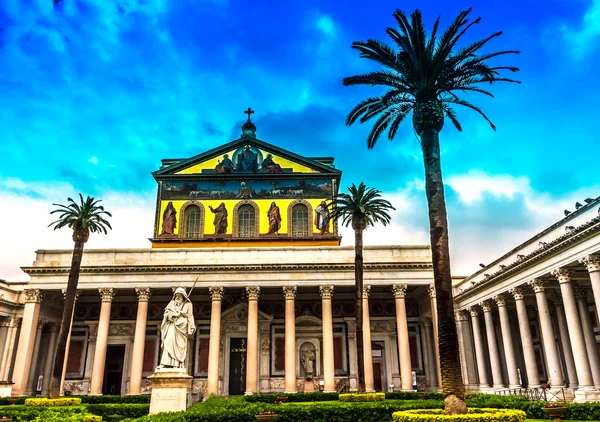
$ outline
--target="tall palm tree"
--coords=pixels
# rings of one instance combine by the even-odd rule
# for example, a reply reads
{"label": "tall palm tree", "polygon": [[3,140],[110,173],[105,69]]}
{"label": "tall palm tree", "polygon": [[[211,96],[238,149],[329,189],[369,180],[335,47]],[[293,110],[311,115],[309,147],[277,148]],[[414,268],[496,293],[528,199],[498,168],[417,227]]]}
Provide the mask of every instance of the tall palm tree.
{"label": "tall palm tree", "polygon": [[416,9],[409,18],[399,9],[394,14],[399,28],[387,28],[386,32],[396,44],[395,49],[380,41],[353,42],[352,47],[360,52],[360,56],[383,66],[382,70],[344,78],[344,86],[358,85],[379,86],[386,88],[387,92],[380,96],[368,98],[359,103],[348,115],[346,124],[351,125],[359,119],[364,123],[376,116],[378,117],[367,139],[367,148],[372,149],[384,131],[388,130],[388,139],[393,140],[399,126],[411,112],[414,129],[420,140],[424,161],[426,190],[429,212],[433,267],[438,315],[438,335],[443,392],[446,398],[446,411],[450,413],[466,413],[464,401],[464,386],[461,374],[457,333],[454,317],[448,236],[448,226],[440,159],[439,134],[447,117],[458,130],[462,130],[453,106],[462,106],[478,112],[495,131],[494,125],[481,109],[458,95],[478,93],[493,97],[492,93],[482,86],[496,82],[520,82],[499,75],[504,71],[513,72],[519,71],[517,67],[489,65],[489,60],[501,56],[520,53],[516,50],[507,50],[490,53],[480,51],[490,41],[503,33],[496,32],[481,40],[459,48],[458,44],[464,34],[473,26],[480,23],[481,17],[469,22],[470,9],[460,13],[442,35],[438,37],[439,18],[435,21],[431,33],[427,39],[421,13]]}
{"label": "tall palm tree", "polygon": [[80,269],[85,244],[88,240],[90,233],[107,233],[107,228],[112,229],[110,223],[103,218],[104,215],[111,216],[109,212],[104,210],[103,206],[98,205],[101,201],[88,196],[85,201],[80,193],[80,204],[76,203],[72,198],[68,198],[69,205],[52,204],[59,207],[50,214],[60,213],[59,218],[48,226],[54,226],[54,230],[67,227],[73,230],[74,247],[66,292],[61,324],[49,394],[52,399],[60,396],[60,387],[64,364],[67,341],[71,326],[75,302]]}
{"label": "tall palm tree", "polygon": [[369,226],[373,226],[377,223],[381,223],[385,226],[390,223],[391,218],[388,212],[396,209],[386,200],[381,198],[380,191],[373,188],[368,188],[362,181],[357,188],[354,184],[347,188],[350,194],[342,193],[336,195],[331,204],[333,208],[328,219],[333,220],[341,219],[342,224],[347,227],[350,223],[355,233],[355,296],[356,304],[355,308],[357,353],[358,357],[358,387],[359,393],[365,392],[363,329],[363,311],[362,307],[363,291],[363,231]]}

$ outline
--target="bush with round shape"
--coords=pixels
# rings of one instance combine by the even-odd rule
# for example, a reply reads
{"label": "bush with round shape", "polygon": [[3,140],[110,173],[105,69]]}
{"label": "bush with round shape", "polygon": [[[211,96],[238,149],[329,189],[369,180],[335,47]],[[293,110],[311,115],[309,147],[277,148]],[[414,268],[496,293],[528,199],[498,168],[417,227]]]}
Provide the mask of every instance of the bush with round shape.
{"label": "bush with round shape", "polygon": [[382,401],[386,400],[385,393],[379,392],[381,393],[365,393],[361,394],[357,393],[341,394],[339,396],[339,401],[346,402],[369,402]]}
{"label": "bush with round shape", "polygon": [[478,408],[469,408],[467,414],[459,414],[451,415],[445,414],[443,410],[439,409],[413,410],[400,411],[393,414],[393,422],[429,422],[434,421],[445,422],[526,422],[526,413],[520,410],[504,409]]}
{"label": "bush with round shape", "polygon": [[24,404],[27,406],[77,406],[81,404],[81,398],[59,398],[55,399],[41,398],[27,398]]}

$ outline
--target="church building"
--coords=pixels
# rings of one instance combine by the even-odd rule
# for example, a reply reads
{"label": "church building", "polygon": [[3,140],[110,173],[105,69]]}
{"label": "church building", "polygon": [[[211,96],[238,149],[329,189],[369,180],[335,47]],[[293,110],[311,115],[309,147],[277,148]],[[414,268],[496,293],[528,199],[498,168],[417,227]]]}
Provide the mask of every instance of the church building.
{"label": "church building", "polygon": [[[163,158],[161,167],[152,174],[157,183],[155,226],[149,228],[149,247],[132,249],[85,249],[64,374],[63,391],[72,394],[138,394],[151,392],[148,378],[160,362],[162,314],[176,287],[186,287],[193,307],[196,331],[188,340],[187,371],[193,377],[192,392],[199,398],[209,394],[226,395],[306,391],[351,391],[357,389],[357,358],[354,289],[354,247],[342,245],[336,222],[328,223],[328,204],[343,186],[342,171],[334,166],[334,157],[305,157],[258,139],[257,129],[250,117],[250,108],[239,138],[189,158]],[[440,385],[431,251],[429,245],[391,246],[365,246],[364,303],[365,374],[368,391],[437,390]],[[15,396],[48,392],[72,250],[38,250],[33,265],[22,268],[31,278],[25,283],[0,283],[0,389]]]}

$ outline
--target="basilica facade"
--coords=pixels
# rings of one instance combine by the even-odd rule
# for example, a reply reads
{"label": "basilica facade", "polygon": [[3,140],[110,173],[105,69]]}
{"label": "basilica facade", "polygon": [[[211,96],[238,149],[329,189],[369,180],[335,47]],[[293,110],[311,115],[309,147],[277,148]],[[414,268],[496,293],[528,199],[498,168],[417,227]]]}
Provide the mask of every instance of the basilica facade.
{"label": "basilica facade", "polygon": [[[340,188],[341,171],[335,168],[332,157],[304,157],[257,139],[254,123],[248,118],[238,139],[188,159],[165,159],[153,176],[157,183],[156,217],[147,249],[86,250],[83,258],[63,380],[63,390],[71,394],[137,394],[150,392],[149,378],[160,361],[162,315],[175,287],[186,287],[192,302],[197,330],[189,339],[186,368],[193,379],[192,394],[203,396],[305,391],[307,387],[319,391],[351,391],[357,389],[357,358],[354,289],[354,248],[341,246],[337,223],[328,221],[328,205]],[[374,391],[438,390],[439,374],[431,252],[428,245],[409,246],[369,246],[365,247],[364,332],[367,389]],[[0,283],[0,387],[15,396],[47,392],[52,366],[72,250],[38,250],[33,265],[22,268],[30,277],[29,283]]]}

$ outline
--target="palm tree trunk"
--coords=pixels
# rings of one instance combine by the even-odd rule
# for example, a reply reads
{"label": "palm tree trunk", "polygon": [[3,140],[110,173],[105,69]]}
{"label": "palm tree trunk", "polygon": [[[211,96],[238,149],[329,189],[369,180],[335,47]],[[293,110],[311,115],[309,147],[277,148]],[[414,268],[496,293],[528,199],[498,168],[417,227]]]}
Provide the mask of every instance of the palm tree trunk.
{"label": "palm tree trunk", "polygon": [[60,387],[65,360],[66,344],[71,327],[76,297],[80,269],[83,253],[84,245],[84,241],[75,241],[70,272],[69,274],[60,329],[51,382],[49,392],[50,398],[56,398],[60,396]]}
{"label": "palm tree trunk", "polygon": [[[444,397],[453,396],[464,402],[464,385],[462,377],[457,330],[454,313],[449,247],[448,225],[440,158],[438,131],[434,129],[424,129],[421,134],[421,141],[424,158],[426,193],[428,203],[434,279],[436,294],[439,351],[442,383],[442,390]],[[448,401],[446,407],[448,411]]]}
{"label": "palm tree trunk", "polygon": [[363,283],[363,233],[362,229],[355,229],[355,282],[356,314],[356,339],[357,349],[358,379],[358,393],[365,393],[364,358],[363,331],[363,310],[362,305]]}

